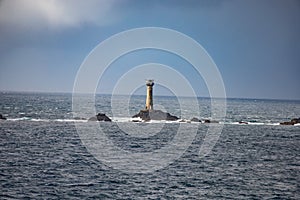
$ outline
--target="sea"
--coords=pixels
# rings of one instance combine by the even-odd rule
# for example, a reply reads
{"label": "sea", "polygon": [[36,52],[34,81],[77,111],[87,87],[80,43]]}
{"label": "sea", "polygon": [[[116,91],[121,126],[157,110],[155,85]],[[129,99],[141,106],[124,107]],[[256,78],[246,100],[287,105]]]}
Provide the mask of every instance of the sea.
{"label": "sea", "polygon": [[[211,113],[212,98],[197,98],[197,109],[188,97],[183,97],[180,103],[177,97],[154,96],[154,108],[158,108],[184,119],[172,122],[164,121],[133,122],[130,116],[144,108],[145,96],[115,96],[114,105],[121,111],[112,111],[112,95],[95,95],[94,113],[105,113],[113,122],[90,122],[87,116],[73,111],[72,94],[51,93],[0,92],[0,113],[8,120],[0,120],[0,199],[300,199],[300,125],[280,125],[279,123],[300,117],[300,101],[294,100],[244,99],[226,99],[226,117],[221,119]],[[205,155],[199,154],[208,140],[209,130],[217,130],[213,138]],[[219,120],[214,123],[193,122],[188,121],[194,117],[203,120]],[[95,130],[95,125],[102,128]],[[92,135],[93,139],[85,140]],[[195,114],[198,108],[199,114]]]}

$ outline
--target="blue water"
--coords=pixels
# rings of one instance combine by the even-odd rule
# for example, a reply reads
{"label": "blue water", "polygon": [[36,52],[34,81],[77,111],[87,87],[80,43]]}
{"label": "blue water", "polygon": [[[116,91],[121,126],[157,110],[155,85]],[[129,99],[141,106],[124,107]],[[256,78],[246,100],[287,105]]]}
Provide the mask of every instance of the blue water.
{"label": "blue water", "polygon": [[[0,123],[0,199],[19,199],[23,198],[46,199],[94,198],[99,199],[226,199],[300,199],[299,183],[300,179],[300,126],[282,126],[277,124],[282,121],[288,121],[292,118],[300,117],[300,101],[237,99],[228,99],[227,104],[227,114],[221,135],[213,149],[206,157],[200,158],[198,153],[210,124],[199,124],[196,135],[192,143],[180,157],[169,165],[151,173],[126,173],[96,159],[88,150],[77,133],[72,113],[72,94],[20,93],[0,93],[0,113],[9,119]],[[129,152],[150,152],[165,146],[173,140],[180,123],[141,123],[140,126],[147,126],[150,131],[163,124],[162,130],[148,138],[133,137],[119,130],[118,120],[126,125],[134,122],[126,122],[127,116],[122,116],[122,112],[112,117],[109,95],[98,95],[96,99],[96,111],[105,113],[114,119],[112,123],[100,122],[102,128],[115,145]],[[178,107],[178,100],[174,97],[155,97],[155,105],[166,110],[172,114],[182,117],[182,111]],[[210,98],[198,98],[201,116],[195,116],[193,111],[185,112],[184,117],[189,120],[193,117],[214,119],[210,114]],[[131,114],[135,114],[139,109],[144,107],[144,96],[136,96],[131,98],[129,106]],[[195,124],[184,123],[186,135]],[[239,125],[239,121],[253,122],[246,125]],[[79,122],[88,126],[90,122],[83,120]],[[124,97],[120,96],[120,104]],[[188,104],[189,98],[184,101]]]}

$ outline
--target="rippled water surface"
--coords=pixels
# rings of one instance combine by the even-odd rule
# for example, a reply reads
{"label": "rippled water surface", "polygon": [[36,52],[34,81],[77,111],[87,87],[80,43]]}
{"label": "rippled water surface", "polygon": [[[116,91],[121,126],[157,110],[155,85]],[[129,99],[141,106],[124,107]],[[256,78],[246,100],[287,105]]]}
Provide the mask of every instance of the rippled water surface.
{"label": "rippled water surface", "polygon": [[[198,153],[209,126],[208,124],[200,124],[196,135],[192,143],[187,149],[182,156],[166,167],[152,173],[128,173],[117,170],[95,158],[87,149],[76,130],[74,122],[65,122],[72,118],[71,95],[58,94],[10,94],[1,94],[0,113],[4,114],[9,120],[0,121],[0,199],[19,198],[47,199],[84,198],[107,199],[183,199],[299,199],[300,165],[300,126],[278,126],[277,122],[300,116],[298,101],[243,100],[233,99],[228,101],[227,116],[225,125],[221,135],[216,144],[208,156],[200,158]],[[150,152],[165,146],[174,139],[179,123],[164,123],[160,132],[148,138],[135,137],[120,130],[117,123],[100,122],[99,124],[116,146],[130,152]],[[170,105],[176,106],[176,98],[162,98],[155,100],[170,112],[179,115],[178,110]],[[110,114],[109,96],[102,96],[98,99],[97,110]],[[197,117],[209,118],[209,99],[201,99],[199,102],[202,115]],[[248,125],[240,125],[233,123],[240,120],[251,121],[255,120],[262,123]],[[135,109],[143,105],[143,97],[139,97],[130,105]],[[156,123],[139,125],[148,127],[149,131],[156,132]],[[187,134],[195,124],[184,124]],[[86,125],[99,122],[80,122]],[[121,122],[126,125],[131,122]]]}

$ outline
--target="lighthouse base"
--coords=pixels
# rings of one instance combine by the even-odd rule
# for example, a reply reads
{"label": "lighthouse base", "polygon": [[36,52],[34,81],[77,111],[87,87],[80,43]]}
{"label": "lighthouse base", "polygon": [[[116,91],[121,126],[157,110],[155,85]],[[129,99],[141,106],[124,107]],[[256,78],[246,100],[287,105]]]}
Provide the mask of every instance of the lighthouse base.
{"label": "lighthouse base", "polygon": [[174,116],[169,113],[161,111],[162,110],[140,110],[140,112],[132,117],[135,118],[139,117],[143,120],[145,121],[154,120],[160,120],[175,121],[179,119],[177,116]]}

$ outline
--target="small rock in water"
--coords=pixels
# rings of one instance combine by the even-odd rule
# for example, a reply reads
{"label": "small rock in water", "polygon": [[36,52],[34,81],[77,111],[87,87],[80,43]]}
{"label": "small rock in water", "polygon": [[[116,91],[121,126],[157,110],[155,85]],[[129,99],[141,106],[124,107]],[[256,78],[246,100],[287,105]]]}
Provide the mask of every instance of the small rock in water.
{"label": "small rock in water", "polygon": [[300,123],[300,118],[295,118],[290,121],[295,124]]}
{"label": "small rock in water", "polygon": [[103,113],[98,113],[96,116],[89,118],[88,122],[89,121],[107,121],[112,122],[110,121],[112,120]]}
{"label": "small rock in water", "polygon": [[281,122],[280,125],[294,125],[294,123],[290,122]]}
{"label": "small rock in water", "polygon": [[280,125],[292,125],[300,123],[300,118],[293,118],[291,121],[287,122],[281,122]]}
{"label": "small rock in water", "polygon": [[132,122],[142,122],[139,120],[132,120]]}
{"label": "small rock in water", "polygon": [[212,120],[206,119],[205,118],[204,123],[220,123],[216,120]]}
{"label": "small rock in water", "polygon": [[6,120],[8,118],[5,118],[1,113],[0,115],[0,120]]}
{"label": "small rock in water", "polygon": [[195,118],[193,118],[189,121],[196,122],[201,122],[201,120],[198,120],[200,119],[193,117]]}

